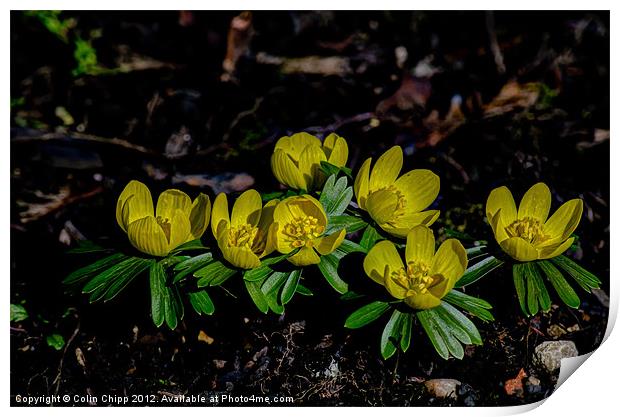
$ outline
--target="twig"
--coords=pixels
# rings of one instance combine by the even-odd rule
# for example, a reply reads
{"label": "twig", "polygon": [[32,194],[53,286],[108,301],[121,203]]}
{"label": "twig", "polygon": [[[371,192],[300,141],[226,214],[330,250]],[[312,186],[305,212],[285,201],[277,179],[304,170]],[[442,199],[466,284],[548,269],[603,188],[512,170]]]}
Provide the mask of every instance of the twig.
{"label": "twig", "polygon": [[41,204],[26,204],[30,207],[25,211],[19,214],[21,223],[27,223],[44,217],[62,208],[79,201],[93,197],[103,192],[105,188],[99,186],[89,191],[75,196],[63,191],[57,196],[52,197],[49,202]]}
{"label": "twig", "polygon": [[376,116],[374,112],[367,112],[348,117],[323,127],[319,126],[315,126],[306,128],[305,131],[320,133],[333,132],[342,127],[348,124],[361,122],[372,119]]}
{"label": "twig", "polygon": [[52,383],[56,385],[55,390],[55,395],[57,395],[59,391],[61,380],[62,371],[65,357],[69,347],[79,332],[80,328],[80,321],[78,317],[77,325],[72,335],[68,340],[63,351],[62,357],[61,357],[56,377]]}
{"label": "twig", "polygon": [[494,60],[499,74],[504,74],[506,70],[502,53],[498,43],[497,37],[495,29],[494,15],[492,11],[486,11],[486,25],[487,31],[489,38],[491,51],[494,57]]}
{"label": "twig", "polygon": [[265,97],[260,97],[255,100],[253,107],[247,110],[240,112],[232,121],[226,133],[222,137],[222,142],[226,142],[229,138],[234,128],[238,125],[241,120],[247,116],[254,114],[258,109],[262,103]]}

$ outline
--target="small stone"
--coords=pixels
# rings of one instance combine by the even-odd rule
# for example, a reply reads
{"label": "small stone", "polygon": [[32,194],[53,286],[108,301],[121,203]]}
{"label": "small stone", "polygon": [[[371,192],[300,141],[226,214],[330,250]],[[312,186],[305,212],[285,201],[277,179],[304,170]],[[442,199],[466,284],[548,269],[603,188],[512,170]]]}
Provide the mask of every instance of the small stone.
{"label": "small stone", "polygon": [[566,332],[563,328],[556,324],[552,324],[547,330],[547,334],[552,337],[554,338],[558,338],[566,334]]}
{"label": "small stone", "polygon": [[522,397],[524,390],[522,381],[527,375],[522,367],[516,377],[512,379],[507,380],[504,384],[504,388],[508,396],[515,396]]}
{"label": "small stone", "polygon": [[526,385],[525,383],[526,390],[528,394],[537,394],[541,392],[542,392],[542,388],[540,385],[540,380],[533,376],[531,376],[526,379]]}
{"label": "small stone", "polygon": [[209,344],[209,345],[213,343],[214,341],[214,339],[208,335],[202,330],[200,330],[200,331],[197,338],[200,341]]}
{"label": "small stone", "polygon": [[433,395],[437,398],[447,398],[456,399],[458,387],[462,384],[460,381],[453,379],[432,379],[425,382],[425,386],[429,393]]}
{"label": "small stone", "polygon": [[227,362],[226,360],[215,359],[212,361],[216,368],[217,369],[223,369],[225,366]]}
{"label": "small stone", "polygon": [[552,373],[559,369],[561,365],[561,359],[579,356],[575,343],[571,341],[546,341],[537,346],[534,353],[534,360],[541,364],[548,372]]}

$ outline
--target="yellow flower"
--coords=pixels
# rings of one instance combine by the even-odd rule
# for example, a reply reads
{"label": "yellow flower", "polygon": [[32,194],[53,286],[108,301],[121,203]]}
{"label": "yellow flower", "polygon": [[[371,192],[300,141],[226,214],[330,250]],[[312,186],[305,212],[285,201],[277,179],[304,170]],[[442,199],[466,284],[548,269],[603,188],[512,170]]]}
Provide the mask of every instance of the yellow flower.
{"label": "yellow flower", "polygon": [[394,244],[386,240],[381,241],[371,248],[364,260],[363,266],[367,275],[376,282],[386,287],[389,293],[397,299],[402,300],[414,309],[430,309],[439,305],[442,299],[454,286],[457,281],[463,274],[467,267],[468,260],[465,250],[459,241],[455,239],[447,239],[435,253],[435,239],[432,231],[425,226],[419,225],[411,230],[407,236],[404,264]]}
{"label": "yellow flower", "polygon": [[303,266],[320,263],[320,258],[317,253],[327,256],[340,246],[346,234],[345,229],[330,235],[324,235],[327,225],[327,216],[319,201],[308,195],[290,197],[279,203],[274,210],[274,227],[276,248],[280,253],[287,254],[296,249],[300,249],[297,253],[287,259],[296,266]]}
{"label": "yellow flower", "polygon": [[403,164],[403,153],[400,146],[394,146],[377,159],[374,169],[370,169],[372,158],[368,158],[361,167],[355,179],[354,189],[359,207],[368,212],[371,217],[384,231],[395,236],[404,238],[413,227],[421,224],[429,227],[439,216],[439,210],[425,210],[436,198],[439,192],[440,184],[439,177],[429,170],[423,169],[416,169],[408,172],[399,177]]}
{"label": "yellow flower", "polygon": [[497,241],[504,251],[514,259],[525,262],[540,259],[548,259],[560,255],[570,247],[574,240],[570,236],[576,228],[580,220],[583,209],[582,199],[575,199],[565,202],[550,218],[551,194],[548,187],[542,182],[534,185],[524,195],[517,210],[514,199],[508,188],[504,186],[494,189],[488,197],[486,207],[486,214]]}
{"label": "yellow flower", "polygon": [[230,217],[227,196],[223,193],[219,194],[214,201],[211,225],[212,232],[225,259],[237,268],[250,269],[258,267],[261,263],[260,259],[273,251],[274,247],[269,230],[273,221],[273,213],[277,200],[270,201],[263,207],[260,194],[252,189],[244,192],[238,197],[233,206]]}
{"label": "yellow flower", "polygon": [[143,253],[156,256],[165,256],[172,250],[182,244],[201,237],[208,225],[211,211],[211,205],[209,197],[202,193],[192,202],[188,195],[179,190],[171,189],[164,191],[158,198],[156,209],[154,212],[152,196],[148,188],[141,182],[132,180],[127,185],[117,200],[116,217],[118,224],[127,234],[132,245]]}
{"label": "yellow flower", "polygon": [[326,137],[323,143],[317,137],[301,131],[289,137],[282,137],[276,143],[274,152],[271,158],[271,166],[273,174],[279,182],[293,189],[312,191],[322,186],[326,179],[320,168],[321,161],[326,161],[335,166],[345,167],[348,157],[348,147],[345,139],[333,133]]}

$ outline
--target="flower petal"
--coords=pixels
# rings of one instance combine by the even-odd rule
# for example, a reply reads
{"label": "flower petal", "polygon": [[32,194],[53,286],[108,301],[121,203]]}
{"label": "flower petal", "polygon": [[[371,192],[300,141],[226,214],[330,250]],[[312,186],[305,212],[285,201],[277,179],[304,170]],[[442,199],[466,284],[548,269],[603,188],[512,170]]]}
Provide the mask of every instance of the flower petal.
{"label": "flower petal", "polygon": [[326,160],[326,157],[321,147],[314,145],[309,145],[302,152],[299,159],[299,170],[304,179],[305,185],[304,189],[308,191],[320,186],[324,182],[325,178],[320,169],[320,162]]}
{"label": "flower petal", "polygon": [[271,236],[272,225],[274,221],[274,214],[275,208],[279,201],[275,199],[267,202],[263,208],[258,226],[258,234],[259,234],[255,240],[255,245],[265,245],[263,250],[259,257],[262,257],[268,255],[276,249],[275,240],[275,236]]}
{"label": "flower petal", "polygon": [[549,188],[544,183],[540,182],[532,186],[524,195],[519,205],[518,214],[518,218],[522,219],[526,217],[530,217],[538,220],[543,224],[547,219],[551,204],[551,194]]}
{"label": "flower petal", "polygon": [[370,250],[363,261],[363,265],[366,275],[378,283],[384,285],[384,279],[385,267],[388,265],[391,271],[397,271],[404,268],[404,265],[400,256],[395,246],[391,241],[383,240],[374,245]]}
{"label": "flower petal", "polygon": [[503,186],[493,189],[488,197],[486,205],[486,213],[489,223],[492,223],[492,219],[496,214],[500,209],[504,220],[504,224],[510,224],[516,220],[517,216],[517,210],[515,202],[511,192],[507,187]]}
{"label": "flower petal", "polygon": [[305,132],[302,132],[291,135],[290,137],[283,137],[279,139],[275,146],[275,150],[282,149],[294,159],[292,160],[298,161],[303,150],[308,146],[321,146],[321,141],[317,137]]}
{"label": "flower petal", "polygon": [[262,206],[262,200],[260,195],[255,189],[251,189],[244,192],[238,197],[233,206],[231,217],[231,223],[232,227],[248,224],[254,227],[258,225],[261,216]]}
{"label": "flower petal", "polygon": [[519,261],[523,262],[530,261],[534,260],[538,258],[538,252],[530,243],[519,237],[511,237],[499,243],[503,250],[509,255],[513,258]]}
{"label": "flower petal", "polygon": [[539,250],[538,259],[548,259],[553,258],[560,255],[570,248],[576,238],[571,237],[562,243],[553,247],[546,247]]}
{"label": "flower petal", "polygon": [[405,303],[411,307],[415,309],[422,310],[431,309],[441,304],[441,300],[433,295],[429,291],[425,294],[418,294],[410,296],[404,299]]}
{"label": "flower petal", "polygon": [[160,194],[157,202],[156,211],[156,217],[161,217],[165,219],[172,219],[176,211],[177,210],[181,210],[188,218],[191,212],[192,204],[190,197],[185,193],[176,189],[169,189]]}
{"label": "flower petal", "polygon": [[277,222],[274,222],[271,227],[271,231],[273,238],[273,242],[277,251],[283,254],[288,254],[296,248],[292,246],[293,239],[283,233],[283,225]]}
{"label": "flower petal", "polygon": [[338,232],[332,234],[328,236],[324,236],[317,239],[313,242],[316,249],[321,255],[327,255],[331,253],[340,246],[346,235],[346,230],[343,229]]}
{"label": "flower petal", "polygon": [[407,234],[416,226],[423,225],[428,227],[436,221],[440,214],[440,210],[428,210],[417,213],[411,213],[395,217],[388,223],[384,224],[380,224],[380,227],[389,234],[402,238],[406,238]]}
{"label": "flower petal", "polygon": [[396,180],[402,168],[403,162],[403,154],[401,146],[394,146],[380,156],[374,166],[370,175],[369,191],[375,191],[379,189],[393,184]]}
{"label": "flower petal", "polygon": [[407,238],[405,257],[407,263],[412,262],[421,262],[431,266],[435,249],[435,241],[433,232],[428,227],[419,225],[415,227],[408,233]]}
{"label": "flower petal", "polygon": [[438,274],[444,277],[448,282],[442,294],[434,294],[440,298],[450,291],[456,282],[463,274],[467,267],[467,257],[465,249],[459,241],[455,239],[448,239],[442,243],[434,256],[430,271],[430,275],[434,276]]}
{"label": "flower petal", "polygon": [[[307,216],[311,216],[318,219],[318,225],[325,227],[327,226],[327,216],[321,203],[313,197],[309,195],[303,195],[297,196],[290,197],[284,200],[276,207],[276,211],[274,212],[274,216],[278,216],[280,212],[279,209],[281,204],[289,213],[289,218],[294,219],[303,218]],[[280,222],[280,217],[276,219]]]}
{"label": "flower petal", "polygon": [[288,261],[297,266],[304,266],[316,264],[320,263],[320,258],[313,248],[306,246],[294,255],[288,258],[287,257]]}
{"label": "flower petal", "polygon": [[207,195],[200,193],[197,198],[193,201],[190,213],[189,219],[191,226],[191,235],[193,239],[197,239],[201,238],[209,224],[211,213],[211,204],[210,199]]}
{"label": "flower petal", "polygon": [[366,208],[371,217],[380,225],[388,222],[394,218],[398,203],[398,197],[394,192],[386,190],[381,190],[377,191],[371,192],[366,202]]}
{"label": "flower petal", "polygon": [[170,221],[170,227],[169,250],[171,250],[190,240],[191,238],[191,225],[189,220],[185,213],[181,210],[177,209],[174,214]]}
{"label": "flower petal", "polygon": [[368,158],[362,165],[356,176],[354,184],[354,189],[356,197],[357,203],[360,208],[365,210],[365,204],[368,194],[369,180],[370,170],[370,166],[372,162],[372,158]]}
{"label": "flower petal", "polygon": [[544,225],[544,232],[554,238],[559,238],[563,240],[569,237],[574,232],[580,221],[583,210],[583,203],[581,199],[574,199],[566,202],[550,217]]}
{"label": "flower petal", "polygon": [[[153,216],[154,212],[152,196],[147,186],[137,180],[133,180],[129,182],[121,193],[117,201],[116,214],[117,223],[126,233],[129,224],[134,221],[149,216]],[[123,219],[123,210],[127,215]]]}
{"label": "flower petal", "polygon": [[327,157],[327,161],[331,164],[339,167],[343,167],[346,165],[348,158],[348,146],[346,140],[334,133],[332,133],[325,138],[323,145],[324,152]]}
{"label": "flower petal", "polygon": [[261,263],[259,257],[246,247],[231,247],[226,245],[220,248],[224,257],[229,263],[238,268],[245,269],[252,269],[258,267]]}
{"label": "flower petal", "polygon": [[276,149],[271,158],[271,166],[273,174],[280,183],[295,189],[303,189],[306,185],[304,178],[299,169],[287,154],[282,149]]}
{"label": "flower petal", "polygon": [[217,239],[220,232],[223,228],[229,227],[230,221],[228,205],[227,197],[225,193],[220,193],[215,199],[212,210],[211,228],[213,236]]}
{"label": "flower petal", "polygon": [[417,212],[426,208],[432,204],[438,196],[440,188],[440,178],[430,170],[422,169],[417,169],[408,172],[396,180],[394,185],[403,195],[405,199],[405,210]]}
{"label": "flower petal", "polygon": [[141,252],[155,256],[164,256],[168,254],[169,250],[169,245],[165,233],[153,216],[147,216],[129,224],[127,232],[130,241],[133,246]]}
{"label": "flower petal", "polygon": [[386,265],[384,275],[384,284],[389,293],[396,299],[404,299],[407,293],[408,289],[401,285],[398,281],[393,278],[391,273],[392,271],[388,265]]}

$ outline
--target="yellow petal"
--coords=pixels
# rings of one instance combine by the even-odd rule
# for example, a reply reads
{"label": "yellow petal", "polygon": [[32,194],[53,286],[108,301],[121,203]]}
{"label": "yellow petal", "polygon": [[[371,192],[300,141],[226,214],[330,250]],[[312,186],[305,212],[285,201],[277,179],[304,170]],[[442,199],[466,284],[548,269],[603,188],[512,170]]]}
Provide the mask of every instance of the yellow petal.
{"label": "yellow petal", "polygon": [[343,167],[346,165],[348,158],[348,146],[346,140],[334,133],[329,134],[323,144],[324,152],[328,159],[326,160],[331,164],[339,167]]}
{"label": "yellow petal", "polygon": [[440,188],[440,178],[430,170],[422,169],[417,169],[408,172],[396,180],[394,185],[403,195],[405,199],[405,207],[407,211],[412,211],[417,212],[426,208],[432,204],[438,196]]}
{"label": "yellow petal", "polygon": [[519,237],[511,237],[499,243],[503,250],[509,255],[513,258],[519,261],[523,262],[530,261],[534,260],[538,258],[538,252],[530,243]]}
{"label": "yellow petal", "polygon": [[415,227],[408,233],[407,238],[405,257],[407,263],[412,262],[422,262],[427,265],[431,265],[435,251],[435,241],[433,232],[428,227],[419,225]]}
{"label": "yellow petal", "polygon": [[288,261],[297,266],[304,266],[316,264],[320,263],[320,258],[313,248],[306,246],[294,255],[288,258],[287,257]]}
{"label": "yellow petal", "polygon": [[288,254],[296,248],[292,246],[292,239],[286,235],[283,231],[283,227],[280,223],[276,222],[272,224],[271,231],[276,250],[283,254]]}
{"label": "yellow petal", "polygon": [[518,218],[522,219],[526,217],[530,217],[538,220],[543,224],[547,219],[551,203],[551,194],[548,187],[544,183],[540,182],[531,187],[524,195],[520,203],[518,211]]}
{"label": "yellow petal", "polygon": [[305,186],[303,189],[308,190],[312,190],[321,185],[325,178],[320,170],[320,162],[326,160],[325,154],[320,146],[312,145],[305,148],[300,155],[299,162],[299,170],[304,178]]}
{"label": "yellow petal", "polygon": [[418,294],[410,296],[404,299],[405,303],[411,307],[420,310],[431,309],[441,304],[441,300],[433,295],[429,292],[425,294]]}
{"label": "yellow petal", "polygon": [[132,245],[141,252],[155,256],[163,256],[167,255],[169,251],[169,247],[166,235],[153,216],[148,216],[130,223],[127,231],[129,239]]}
{"label": "yellow petal", "polygon": [[211,203],[209,197],[201,192],[193,202],[190,213],[189,219],[191,226],[191,235],[193,239],[199,239],[204,233],[209,224],[209,220],[211,215]]}
{"label": "yellow petal", "polygon": [[327,255],[331,253],[340,246],[346,235],[346,230],[343,229],[338,232],[332,234],[328,236],[324,236],[317,239],[313,242],[316,249],[321,255]]}
{"label": "yellow petal", "polygon": [[502,215],[502,210],[500,209],[488,220],[494,233],[497,242],[500,242],[504,240],[508,239],[509,235],[506,232],[506,225],[503,220]]}
{"label": "yellow petal", "polygon": [[228,205],[227,197],[225,193],[220,193],[215,199],[213,206],[212,212],[211,227],[213,235],[216,239],[222,229],[229,227],[230,221]]}
{"label": "yellow petal", "polygon": [[378,191],[371,192],[366,202],[366,209],[372,218],[380,225],[388,222],[394,218],[396,209],[398,204],[398,197],[394,192],[386,190],[380,190]]}
{"label": "yellow petal", "polygon": [[391,272],[393,272],[388,265],[386,265],[384,275],[384,284],[389,293],[396,299],[401,299],[405,298],[408,289],[402,286],[397,280],[393,279]]}
{"label": "yellow petal", "polygon": [[191,225],[189,219],[183,211],[178,209],[170,220],[170,229],[169,250],[171,250],[190,240],[191,236]]}
{"label": "yellow petal", "polygon": [[169,189],[160,194],[157,202],[156,211],[156,217],[160,217],[164,219],[170,219],[173,217],[176,210],[181,210],[188,218],[191,212],[192,203],[191,200],[187,194],[177,189]]}
{"label": "yellow petal", "polygon": [[293,160],[298,161],[303,150],[308,146],[321,146],[321,141],[317,137],[305,132],[302,132],[291,135],[290,137],[283,137],[276,142],[275,150],[281,149],[291,156]]}
{"label": "yellow petal", "polygon": [[271,236],[271,228],[273,223],[275,206],[280,202],[277,200],[271,200],[266,203],[262,210],[260,220],[258,226],[258,236],[255,240],[255,245],[261,244],[265,244],[264,250],[262,252],[259,256],[260,257],[266,256],[275,250],[276,246],[274,240],[275,236]]}
{"label": "yellow petal", "polygon": [[374,191],[393,184],[397,178],[402,168],[403,162],[403,154],[401,146],[394,146],[379,157],[370,175],[369,191]]}
{"label": "yellow petal", "polygon": [[354,186],[354,190],[356,197],[358,205],[361,209],[365,209],[365,204],[368,194],[370,167],[373,158],[368,158],[362,165],[355,179]]}
{"label": "yellow petal", "polygon": [[495,189],[489,194],[486,205],[486,213],[489,223],[492,223],[492,219],[501,208],[504,224],[508,225],[515,221],[517,217],[517,210],[515,202],[511,192],[507,187],[503,186]]}
{"label": "yellow petal", "polygon": [[295,189],[304,189],[306,185],[304,178],[299,169],[287,154],[282,149],[276,149],[271,158],[271,166],[273,174],[280,183]]}
{"label": "yellow petal", "polygon": [[404,268],[402,260],[394,244],[390,241],[384,240],[374,245],[367,254],[364,260],[363,265],[366,275],[378,283],[384,285],[384,279],[385,267],[388,265],[391,271],[397,271]]}
{"label": "yellow petal", "polygon": [[233,247],[225,246],[220,248],[224,257],[229,263],[238,268],[245,269],[252,269],[260,266],[260,261],[259,257],[246,247]]}
{"label": "yellow petal", "polygon": [[261,216],[262,206],[262,200],[260,194],[255,190],[251,189],[242,193],[235,202],[232,210],[231,221],[231,226],[236,226],[248,224],[254,227],[258,225]]}
{"label": "yellow petal", "polygon": [[[154,212],[152,196],[148,188],[143,183],[133,180],[129,182],[121,193],[117,201],[116,214],[117,223],[126,233],[129,223],[147,216],[153,216]],[[123,218],[123,210],[125,210],[126,218]]]}
{"label": "yellow petal", "polygon": [[569,237],[574,232],[580,221],[583,209],[583,203],[581,199],[574,199],[566,202],[550,217],[544,225],[544,232],[554,238],[559,238],[563,240]]}
{"label": "yellow petal", "polygon": [[540,250],[539,251],[538,259],[548,259],[553,258],[560,255],[570,248],[573,243],[575,238],[571,237],[562,243],[553,247],[546,247]]}
{"label": "yellow petal", "polygon": [[459,241],[455,239],[448,239],[442,243],[434,256],[430,271],[430,275],[434,276],[438,274],[444,277],[448,282],[445,288],[445,292],[441,294],[434,294],[440,298],[444,296],[447,291],[451,290],[455,283],[463,274],[467,267],[467,257],[465,249]]}
{"label": "yellow petal", "polygon": [[[274,218],[279,222],[285,224],[291,222],[291,219],[303,218],[307,216],[312,216],[318,220],[318,225],[325,227],[327,224],[327,216],[320,202],[310,195],[303,195],[290,197],[282,201],[276,208],[274,212]],[[286,218],[288,221],[281,221]]]}
{"label": "yellow petal", "polygon": [[407,214],[395,217],[388,224],[380,224],[380,227],[389,234],[402,238],[406,238],[407,234],[416,226],[423,225],[428,227],[434,223],[438,218],[440,214],[440,210],[428,210],[423,212]]}

